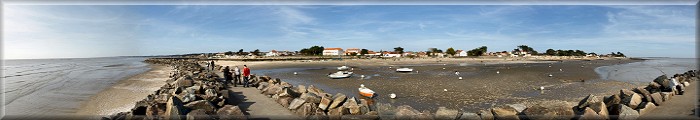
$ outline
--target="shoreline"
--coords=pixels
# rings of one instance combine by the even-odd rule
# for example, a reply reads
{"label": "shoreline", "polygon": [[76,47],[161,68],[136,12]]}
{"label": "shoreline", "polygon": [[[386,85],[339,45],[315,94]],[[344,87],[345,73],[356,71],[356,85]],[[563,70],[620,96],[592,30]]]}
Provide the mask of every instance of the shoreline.
{"label": "shoreline", "polygon": [[115,114],[121,111],[128,111],[138,101],[146,97],[165,83],[169,78],[169,73],[172,69],[166,65],[150,64],[149,62],[149,70],[118,81],[107,88],[90,97],[88,101],[83,101],[75,114],[81,116],[95,116],[97,119],[101,116]]}

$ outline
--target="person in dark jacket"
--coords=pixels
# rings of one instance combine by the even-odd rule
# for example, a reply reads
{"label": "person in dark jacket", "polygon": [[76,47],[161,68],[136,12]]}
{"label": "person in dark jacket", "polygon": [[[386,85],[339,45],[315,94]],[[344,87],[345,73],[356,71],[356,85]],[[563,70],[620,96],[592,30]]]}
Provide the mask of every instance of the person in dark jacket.
{"label": "person in dark jacket", "polygon": [[233,75],[228,66],[226,66],[223,70],[224,77],[225,81],[225,84],[230,84],[233,77],[231,76]]}

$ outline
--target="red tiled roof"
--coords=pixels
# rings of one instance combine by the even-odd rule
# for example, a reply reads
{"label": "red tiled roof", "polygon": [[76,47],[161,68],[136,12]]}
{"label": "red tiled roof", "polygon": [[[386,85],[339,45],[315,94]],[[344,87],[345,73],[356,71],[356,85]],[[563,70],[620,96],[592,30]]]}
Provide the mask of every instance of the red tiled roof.
{"label": "red tiled roof", "polygon": [[342,48],[324,48],[324,50],[342,50]]}

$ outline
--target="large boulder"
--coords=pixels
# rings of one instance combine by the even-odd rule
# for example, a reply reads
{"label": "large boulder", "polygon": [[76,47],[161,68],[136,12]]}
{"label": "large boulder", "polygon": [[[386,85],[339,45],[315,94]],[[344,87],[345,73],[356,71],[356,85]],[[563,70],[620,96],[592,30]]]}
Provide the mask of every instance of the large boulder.
{"label": "large boulder", "polygon": [[258,84],[257,89],[260,90],[266,89],[269,85],[269,83],[265,82],[261,82],[263,83]]}
{"label": "large boulder", "polygon": [[399,119],[413,119],[417,118],[420,113],[419,111],[412,108],[412,107],[405,105],[401,105],[403,106],[398,106],[396,109],[395,117]]}
{"label": "large boulder", "polygon": [[276,98],[276,102],[280,104],[281,105],[286,108],[290,106],[290,104],[293,100],[294,98],[287,96],[280,96],[277,100]]}
{"label": "large boulder", "polygon": [[341,93],[337,93],[334,97],[334,99],[330,105],[331,106],[327,106],[331,109],[335,108],[339,106],[344,105],[342,104],[346,101],[346,97],[345,95]]}
{"label": "large boulder", "polygon": [[322,96],[320,104],[319,103],[318,107],[323,110],[328,110],[326,109],[330,106],[331,102],[330,98],[325,96]]}
{"label": "large boulder", "polygon": [[303,85],[298,85],[297,87],[297,91],[300,93],[306,93],[307,91],[306,87]]}
{"label": "large boulder", "polygon": [[184,107],[181,100],[179,98],[175,97],[170,97],[167,102],[166,105],[166,110],[164,116],[165,118],[173,120],[179,120],[186,119],[182,116],[184,115],[188,112]]}
{"label": "large boulder", "polygon": [[607,118],[605,117],[603,117],[599,115],[592,109],[588,107],[586,107],[583,112],[583,116],[582,114],[579,120],[603,120]]}
{"label": "large boulder", "polygon": [[662,105],[663,101],[664,103],[663,99],[662,94],[661,96],[660,92],[656,92],[656,93],[651,94],[652,102],[658,106]]}
{"label": "large boulder", "polygon": [[337,116],[346,115],[350,114],[350,113],[349,109],[348,109],[344,107],[337,107],[339,108],[329,109],[328,111],[328,115],[333,116]]}
{"label": "large boulder", "polygon": [[160,115],[161,116],[165,114],[166,110],[166,104],[157,103],[159,104],[152,105],[147,107],[146,112],[146,116],[150,118],[153,118]]}
{"label": "large boulder", "polygon": [[316,109],[317,109],[315,105],[312,103],[304,103],[301,107],[296,110],[296,113],[304,117],[307,117],[311,115],[315,114]]}
{"label": "large boulder", "polygon": [[263,94],[266,95],[274,95],[279,93],[284,89],[281,86],[277,85],[272,85],[268,86],[265,90],[264,88]]}
{"label": "large boulder", "polygon": [[523,114],[527,116],[528,119],[535,120],[542,120],[561,119],[571,119],[575,117],[575,113],[571,105],[565,102],[557,101],[552,102],[548,101],[531,106],[523,111]]}
{"label": "large boulder", "polygon": [[292,88],[293,86],[293,85],[287,82],[281,81],[280,84],[283,88]]}
{"label": "large boulder", "polygon": [[449,109],[445,107],[439,107],[435,114],[436,119],[445,120],[454,120],[458,118],[460,116],[459,111],[451,109]]}
{"label": "large boulder", "polygon": [[589,104],[591,104],[595,103],[600,102],[600,98],[591,94],[588,95],[588,96],[583,99],[579,102],[578,107],[580,109],[587,107],[588,107]]}
{"label": "large boulder", "polygon": [[667,101],[670,100],[673,95],[673,93],[671,92],[661,92],[661,95],[663,99],[663,101]]}
{"label": "large boulder", "polygon": [[344,107],[348,108],[351,115],[362,115],[362,111],[360,106],[356,104],[354,105],[348,105]]}
{"label": "large boulder", "polygon": [[642,101],[642,97],[638,94],[636,93],[634,93],[630,96],[625,97],[622,99],[622,103],[632,108],[637,108]]}
{"label": "large boulder", "polygon": [[642,87],[638,87],[634,89],[635,92],[640,93],[640,96],[641,94],[644,102],[649,102],[653,101],[651,97],[651,93]]}
{"label": "large boulder", "polygon": [[299,97],[300,94],[290,88],[283,88],[283,90],[278,93],[278,96],[286,96],[295,98]]}
{"label": "large boulder", "polygon": [[492,114],[491,110],[481,110],[479,114],[481,119],[482,120],[493,120],[495,119],[493,113]]}
{"label": "large boulder", "polygon": [[656,108],[656,105],[652,104],[654,103],[649,102],[646,102],[642,103],[639,107],[638,111],[640,115],[643,115],[648,113]]}
{"label": "large boulder", "polygon": [[619,108],[619,112],[620,112],[618,116],[618,120],[635,120],[639,117],[639,113],[635,110],[627,106],[623,105],[619,105],[618,110]]}
{"label": "large boulder", "polygon": [[637,94],[635,92],[627,89],[621,89],[620,92],[620,96],[622,99],[633,96],[635,94]]}
{"label": "large boulder", "polygon": [[501,120],[518,120],[519,118],[517,114],[518,114],[517,110],[511,107],[505,106],[507,107],[500,107],[494,108],[493,107],[492,112],[496,119]]}
{"label": "large boulder", "polygon": [[308,89],[307,87],[307,92],[310,92],[320,96],[322,96],[326,93],[324,91],[312,85],[309,85]]}
{"label": "large boulder", "polygon": [[604,101],[607,106],[608,107],[609,107],[614,104],[620,104],[622,100],[621,99],[619,95],[615,94],[614,94],[610,96],[605,98]]}
{"label": "large boulder", "polygon": [[312,103],[316,103],[317,104],[321,102],[321,97],[313,93],[302,93],[299,98],[303,99],[308,102]]}
{"label": "large boulder", "polygon": [[214,117],[207,114],[206,110],[200,109],[196,109],[192,111],[187,114],[187,120],[208,120],[215,119]]}
{"label": "large boulder", "polygon": [[609,112],[605,103],[603,102],[595,102],[597,103],[590,104],[589,107],[591,109],[598,115],[604,118],[609,118]]}
{"label": "large boulder", "polygon": [[670,82],[667,76],[666,75],[662,75],[658,77],[653,81],[661,85],[661,89],[670,89]]}
{"label": "large boulder", "polygon": [[197,100],[199,101],[195,101],[185,104],[184,107],[190,109],[201,109],[206,111],[207,112],[215,112],[216,108],[212,103],[206,100]]}
{"label": "large boulder", "polygon": [[301,106],[306,102],[306,100],[298,98],[296,98],[293,100],[292,101],[289,106],[288,109],[292,110],[296,110],[297,109]]}
{"label": "large boulder", "polygon": [[478,114],[474,113],[466,112],[467,113],[462,113],[460,117],[459,116],[459,120],[481,120],[480,116]]}
{"label": "large boulder", "polygon": [[655,92],[657,90],[662,89],[662,86],[656,82],[650,82],[648,86],[647,87],[653,90],[656,90],[651,92]]}
{"label": "large boulder", "polygon": [[511,107],[515,109],[516,109],[517,112],[520,113],[528,107],[523,104],[507,104],[507,106]]}
{"label": "large boulder", "polygon": [[176,87],[183,87],[187,88],[188,87],[193,86],[193,79],[190,77],[180,77],[180,78],[176,80]]}
{"label": "large boulder", "polygon": [[246,117],[242,111],[238,106],[229,105],[225,105],[216,112],[216,114],[219,118],[224,120],[237,119],[245,119]]}

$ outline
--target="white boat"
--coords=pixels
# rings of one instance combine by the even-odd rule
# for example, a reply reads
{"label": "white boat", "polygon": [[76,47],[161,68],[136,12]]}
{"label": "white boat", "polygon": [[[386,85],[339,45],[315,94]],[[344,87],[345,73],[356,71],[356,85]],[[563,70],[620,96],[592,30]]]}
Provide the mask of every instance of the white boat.
{"label": "white boat", "polygon": [[363,86],[359,88],[358,87],[359,93],[362,97],[363,96],[367,97],[372,98],[375,96],[375,92],[373,90],[366,88]]}
{"label": "white boat", "polygon": [[351,67],[346,66],[342,66],[337,68],[339,70],[347,70]]}
{"label": "white boat", "polygon": [[410,68],[399,68],[395,70],[398,72],[411,72],[414,70]]}
{"label": "white boat", "polygon": [[350,77],[353,73],[354,72],[342,71],[337,71],[339,72],[331,73],[328,75],[329,77],[335,79],[342,78],[346,78]]}

